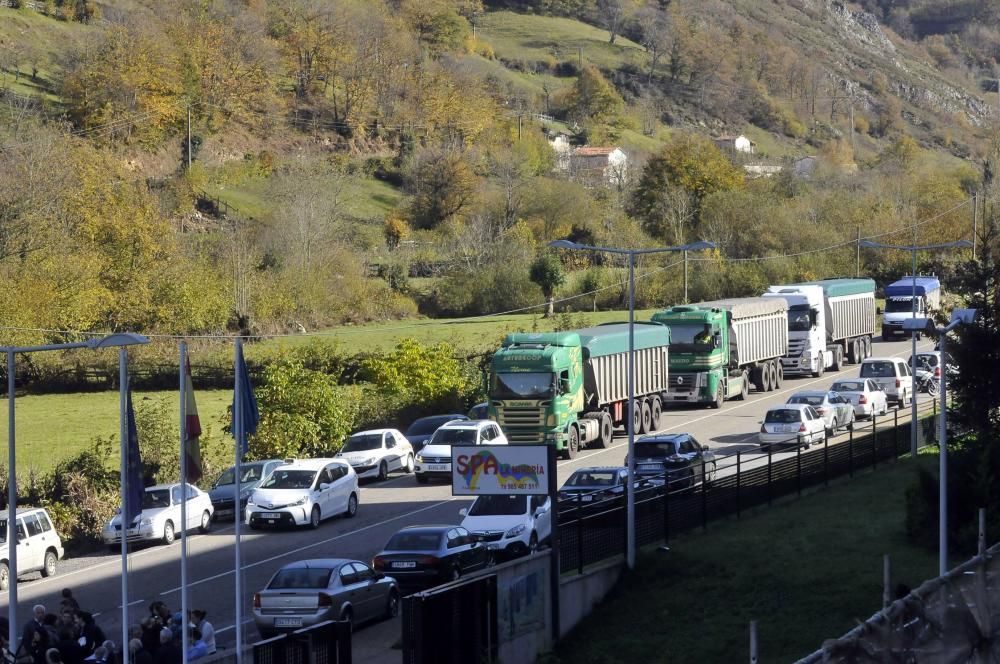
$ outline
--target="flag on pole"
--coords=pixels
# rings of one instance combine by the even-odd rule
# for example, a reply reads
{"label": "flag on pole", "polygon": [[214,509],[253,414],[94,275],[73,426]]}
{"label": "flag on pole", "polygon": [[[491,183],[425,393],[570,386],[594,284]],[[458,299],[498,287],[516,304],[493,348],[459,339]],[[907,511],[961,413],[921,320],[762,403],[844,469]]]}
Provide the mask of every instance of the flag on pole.
{"label": "flag on pole", "polygon": [[[232,412],[234,419],[238,413],[243,427],[237,426],[235,419],[232,423],[232,432],[236,442],[238,452],[241,459],[245,456],[248,450],[248,436],[256,433],[260,418],[258,406],[248,372],[242,349],[242,344],[238,343],[236,348],[237,358],[237,382],[233,397]],[[239,408],[237,408],[237,400],[239,400]]]}
{"label": "flag on pole", "polygon": [[186,481],[193,484],[198,482],[202,476],[202,461],[199,438],[202,432],[193,390],[189,358],[185,354],[185,373],[186,425],[184,448],[184,460],[186,471]]}
{"label": "flag on pole", "polygon": [[144,490],[142,470],[135,414],[133,404],[131,387],[129,386],[127,393],[127,442],[125,475],[126,479],[126,492],[123,498],[123,528],[129,527],[142,510],[142,501]]}

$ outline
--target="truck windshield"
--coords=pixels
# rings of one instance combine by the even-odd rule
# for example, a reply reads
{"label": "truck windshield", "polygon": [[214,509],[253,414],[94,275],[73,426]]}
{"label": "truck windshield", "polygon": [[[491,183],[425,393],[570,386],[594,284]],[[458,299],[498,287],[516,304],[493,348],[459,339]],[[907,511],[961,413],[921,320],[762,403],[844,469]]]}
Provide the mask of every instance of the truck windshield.
{"label": "truck windshield", "polygon": [[541,398],[552,397],[553,373],[499,373],[494,375],[491,397],[498,399]]}
{"label": "truck windshield", "polygon": [[806,332],[812,329],[813,325],[813,314],[808,304],[804,305],[792,305],[788,311],[788,330],[793,332],[795,331]]}
{"label": "truck windshield", "polygon": [[885,311],[888,313],[908,313],[912,311],[912,303],[910,297],[893,297],[887,299]]}
{"label": "truck windshield", "polygon": [[704,350],[713,348],[712,329],[710,325],[699,323],[669,323],[671,348],[678,347],[682,350]]}

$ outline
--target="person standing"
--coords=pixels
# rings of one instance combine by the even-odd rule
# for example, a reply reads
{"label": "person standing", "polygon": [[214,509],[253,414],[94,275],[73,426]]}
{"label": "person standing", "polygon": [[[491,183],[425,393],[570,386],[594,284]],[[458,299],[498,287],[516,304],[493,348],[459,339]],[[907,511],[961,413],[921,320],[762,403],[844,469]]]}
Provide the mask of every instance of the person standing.
{"label": "person standing", "polygon": [[153,656],[143,645],[142,641],[138,638],[134,638],[129,642],[130,660],[131,664],[153,664]]}
{"label": "person standing", "polygon": [[200,609],[195,609],[191,611],[191,623],[201,633],[201,637],[207,648],[207,655],[215,654],[217,650],[214,627],[207,619],[207,611]]}
{"label": "person standing", "polygon": [[173,631],[168,627],[163,627],[160,633],[160,645],[154,657],[154,664],[181,664],[183,658],[181,649],[176,642],[173,635]]}

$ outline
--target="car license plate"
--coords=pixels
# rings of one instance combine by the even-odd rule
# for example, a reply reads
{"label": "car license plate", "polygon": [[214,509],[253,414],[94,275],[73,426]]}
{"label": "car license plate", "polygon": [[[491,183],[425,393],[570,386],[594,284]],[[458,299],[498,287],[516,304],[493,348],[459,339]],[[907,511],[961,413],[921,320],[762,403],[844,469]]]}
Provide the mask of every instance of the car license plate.
{"label": "car license plate", "polygon": [[276,520],[281,518],[280,513],[269,512],[261,513],[261,518],[271,520]]}
{"label": "car license plate", "polygon": [[398,561],[392,563],[392,568],[397,569],[407,569],[416,567],[416,561]]}
{"label": "car license plate", "polygon": [[593,500],[593,496],[591,495],[583,495],[585,496],[581,496],[581,501],[584,502],[589,502]]}
{"label": "car license plate", "polygon": [[215,511],[215,516],[220,517],[229,516],[234,514],[234,509],[219,509]]}
{"label": "car license plate", "polygon": [[274,618],[274,627],[302,627],[302,617],[292,617],[280,618]]}
{"label": "car license plate", "polygon": [[427,470],[432,471],[449,471],[449,464],[430,464],[427,466]]}

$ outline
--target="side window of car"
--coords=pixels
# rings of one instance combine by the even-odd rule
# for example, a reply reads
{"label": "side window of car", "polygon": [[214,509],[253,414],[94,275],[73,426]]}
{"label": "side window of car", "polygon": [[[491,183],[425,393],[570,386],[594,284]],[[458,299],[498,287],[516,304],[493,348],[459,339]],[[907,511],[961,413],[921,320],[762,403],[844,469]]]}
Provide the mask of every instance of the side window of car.
{"label": "side window of car", "polygon": [[195,498],[197,494],[197,490],[192,486],[188,484],[186,494],[187,492],[187,497],[189,500]]}
{"label": "side window of car", "polygon": [[49,532],[52,528],[50,521],[46,513],[42,513],[38,515],[39,522],[41,526],[43,532]]}
{"label": "side window of car", "polygon": [[173,487],[171,490],[171,500],[172,504],[180,504],[182,501],[181,487]]}
{"label": "side window of car", "polygon": [[25,527],[23,519],[19,518],[17,521],[17,537],[19,542],[24,540],[26,538]]}
{"label": "side window of car", "polygon": [[352,565],[354,569],[355,577],[357,582],[366,582],[374,579],[375,575],[374,571],[366,565],[362,563],[353,563]]}
{"label": "side window of car", "polygon": [[395,438],[391,432],[386,432],[383,434],[384,446],[388,449],[394,448],[396,446],[396,442]]}
{"label": "side window of car", "polygon": [[680,443],[679,452],[683,454],[691,453],[695,451],[692,444],[690,440],[684,440]]}
{"label": "side window of car", "polygon": [[461,544],[460,538],[457,529],[452,529],[447,532],[447,549],[455,548]]}
{"label": "side window of car", "polygon": [[357,575],[352,564],[344,564],[340,571],[340,579],[343,586],[351,585],[357,582]]}
{"label": "side window of car", "polygon": [[42,530],[36,515],[33,514],[25,516],[24,521],[26,525],[28,534],[31,538],[32,537],[42,534]]}
{"label": "side window of car", "polygon": [[906,376],[910,375],[908,371],[908,368],[906,364],[902,362],[897,362],[897,371],[900,376]]}

